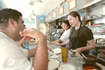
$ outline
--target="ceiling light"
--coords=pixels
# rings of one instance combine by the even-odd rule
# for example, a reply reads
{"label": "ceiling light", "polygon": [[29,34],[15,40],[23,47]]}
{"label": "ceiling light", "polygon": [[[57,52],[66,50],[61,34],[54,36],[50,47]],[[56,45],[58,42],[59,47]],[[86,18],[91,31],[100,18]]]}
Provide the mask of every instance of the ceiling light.
{"label": "ceiling light", "polygon": [[31,14],[30,12],[29,18],[30,17],[36,16],[36,13],[35,15],[34,10],[33,9]]}
{"label": "ceiling light", "polygon": [[29,4],[33,6],[36,5],[42,6],[41,5],[43,4],[42,0],[31,0]]}
{"label": "ceiling light", "polygon": [[33,22],[33,20],[31,16],[29,20],[31,22]]}

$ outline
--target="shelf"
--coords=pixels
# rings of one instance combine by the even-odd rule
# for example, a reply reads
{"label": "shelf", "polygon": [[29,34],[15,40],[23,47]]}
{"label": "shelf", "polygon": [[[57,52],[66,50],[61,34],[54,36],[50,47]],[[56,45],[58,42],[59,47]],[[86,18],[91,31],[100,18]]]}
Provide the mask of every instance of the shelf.
{"label": "shelf", "polygon": [[88,3],[80,8],[80,9],[76,11],[79,11],[85,9],[92,6],[93,5],[97,3],[103,1],[101,0],[95,0],[91,1],[90,3]]}
{"label": "shelf", "polygon": [[105,60],[101,58],[97,57],[98,61],[98,63],[99,63],[105,66]]}
{"label": "shelf", "polygon": [[105,17],[105,15],[103,15],[95,18],[85,19],[85,21],[93,20],[98,19]]}
{"label": "shelf", "polygon": [[104,5],[105,5],[105,1],[104,3],[101,4]]}
{"label": "shelf", "polygon": [[105,33],[94,33],[92,34],[101,35],[105,35]]}
{"label": "shelf", "polygon": [[95,50],[96,49],[105,49],[105,46],[101,46],[101,47],[96,46]]}
{"label": "shelf", "polygon": [[104,63],[105,61],[105,60],[99,57],[97,57],[98,59],[103,61]]}

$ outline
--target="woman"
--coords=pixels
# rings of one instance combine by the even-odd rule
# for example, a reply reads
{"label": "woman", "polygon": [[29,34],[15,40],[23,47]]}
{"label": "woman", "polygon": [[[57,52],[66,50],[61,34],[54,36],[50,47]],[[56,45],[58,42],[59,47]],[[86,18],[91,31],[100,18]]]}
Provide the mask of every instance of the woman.
{"label": "woman", "polygon": [[64,45],[69,44],[69,49],[71,49],[76,50],[76,51],[79,55],[81,52],[85,54],[86,56],[88,54],[88,50],[95,48],[95,44],[92,31],[87,27],[86,26],[82,26],[82,23],[80,19],[80,15],[75,11],[71,11],[73,12],[70,12],[68,16],[68,20],[70,24],[72,27],[71,32],[69,38],[66,42],[59,44],[59,43],[55,45]]}
{"label": "woman", "polygon": [[68,20],[64,20],[63,22],[62,20],[62,28],[65,30],[60,38],[61,39],[59,39],[55,41],[49,42],[49,44],[54,44],[64,42],[68,39],[69,39],[70,31],[70,27],[71,27]]}

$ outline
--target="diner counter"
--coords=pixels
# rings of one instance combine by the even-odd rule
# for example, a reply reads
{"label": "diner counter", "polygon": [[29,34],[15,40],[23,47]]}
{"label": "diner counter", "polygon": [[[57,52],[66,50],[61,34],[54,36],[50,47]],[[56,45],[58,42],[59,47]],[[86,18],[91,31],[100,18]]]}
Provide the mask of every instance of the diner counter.
{"label": "diner counter", "polygon": [[[70,52],[69,50],[68,61],[69,62],[62,62],[62,58],[61,54],[57,54],[58,57],[54,59],[60,60],[59,61],[62,63],[59,65],[70,65],[74,66],[76,70],[83,70],[82,64],[83,65],[85,63],[82,57],[78,56],[72,57]],[[60,46],[56,46],[52,44],[47,44],[48,47],[52,49],[60,48]],[[29,49],[35,48],[37,45],[35,44],[31,44],[30,46],[29,44]],[[102,65],[98,63],[95,64],[102,68],[102,70],[105,70],[105,66]],[[49,55],[49,60],[51,58]]]}

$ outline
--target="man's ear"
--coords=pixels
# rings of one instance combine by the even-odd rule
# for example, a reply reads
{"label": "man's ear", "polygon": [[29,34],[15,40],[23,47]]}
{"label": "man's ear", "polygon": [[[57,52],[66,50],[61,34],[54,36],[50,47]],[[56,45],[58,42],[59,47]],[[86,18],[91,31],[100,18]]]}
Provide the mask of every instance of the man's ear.
{"label": "man's ear", "polygon": [[11,28],[16,28],[16,21],[12,20],[14,19],[9,19],[8,22],[9,22],[9,26],[13,27]]}

